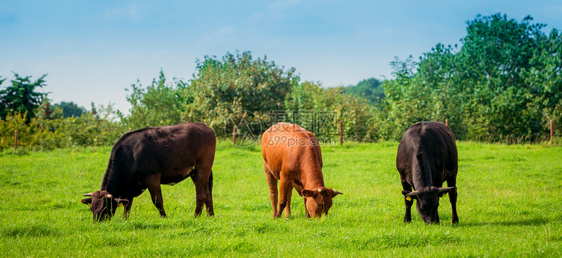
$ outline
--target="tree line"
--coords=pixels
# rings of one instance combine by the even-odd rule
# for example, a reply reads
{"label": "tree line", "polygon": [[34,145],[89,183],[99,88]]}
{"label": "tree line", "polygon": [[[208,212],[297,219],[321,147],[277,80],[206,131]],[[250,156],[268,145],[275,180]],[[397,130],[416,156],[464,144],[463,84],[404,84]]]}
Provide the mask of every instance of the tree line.
{"label": "tree line", "polygon": [[[96,107],[93,102],[90,112],[72,102],[63,102],[52,105],[46,94],[37,92],[37,88],[46,86],[45,75],[33,81],[30,76],[22,77],[14,72],[14,77],[11,81],[11,85],[0,91],[0,150],[14,148],[15,132],[18,131],[18,144],[25,149],[36,150],[50,150],[56,148],[82,146],[104,146],[111,145],[123,132],[123,127],[115,118],[117,112],[112,105],[100,105]],[[0,78],[0,86],[5,82],[6,78]]]}
{"label": "tree line", "polygon": [[[490,16],[477,16],[475,20],[467,22],[467,34],[461,41],[461,47],[439,44],[423,55],[418,62],[413,62],[411,58],[403,61],[397,60],[393,63],[395,79],[385,82],[384,87],[387,100],[381,110],[388,115],[386,121],[400,128],[419,120],[450,120],[450,126],[460,139],[495,141],[535,141],[544,139],[549,130],[549,120],[553,120],[559,129],[562,112],[562,34],[555,28],[548,34],[543,31],[545,24],[531,24],[532,17],[527,16],[521,23],[500,14],[495,14]],[[398,132],[390,137],[399,137]]]}
{"label": "tree line", "polygon": [[[391,63],[394,78],[382,81],[372,78],[364,80],[352,87],[324,87],[318,82],[301,81],[294,68],[280,67],[266,57],[254,59],[251,52],[228,53],[220,58],[207,56],[198,61],[192,80],[167,80],[163,72],[146,87],[138,81],[128,89],[127,101],[131,104],[130,114],[126,115],[109,107],[105,107],[102,115],[96,111],[93,103],[91,113],[79,107],[77,113],[67,116],[63,103],[51,106],[46,96],[34,93],[33,88],[45,86],[45,75],[34,81],[16,74],[11,86],[0,91],[0,120],[1,149],[7,148],[13,128],[34,127],[35,135],[52,136],[58,147],[70,139],[71,145],[107,145],[113,143],[122,133],[131,129],[180,123],[186,121],[201,121],[213,128],[219,137],[231,137],[233,127],[243,125],[241,129],[258,136],[268,124],[281,120],[297,122],[306,128],[314,128],[320,139],[332,140],[338,133],[341,120],[344,137],[348,140],[367,142],[386,140],[399,140],[405,130],[412,124],[419,121],[449,121],[450,127],[460,140],[498,141],[514,143],[546,140],[549,130],[549,120],[555,120],[555,128],[559,128],[562,111],[562,35],[556,28],[546,33],[544,24],[533,24],[530,15],[520,22],[498,13],[490,16],[478,16],[467,24],[467,34],[457,46],[438,44],[415,61],[411,56],[404,60],[397,59]],[[94,143],[87,140],[88,134],[97,139]],[[82,130],[84,135],[71,135]],[[6,80],[0,77],[0,86]],[[68,107],[74,103],[64,103]]]}

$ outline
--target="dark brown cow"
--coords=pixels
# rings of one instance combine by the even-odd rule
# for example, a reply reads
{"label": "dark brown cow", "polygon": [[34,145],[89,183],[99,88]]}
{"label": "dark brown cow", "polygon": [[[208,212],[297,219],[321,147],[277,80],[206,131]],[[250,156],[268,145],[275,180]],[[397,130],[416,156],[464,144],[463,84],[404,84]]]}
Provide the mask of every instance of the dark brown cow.
{"label": "dark brown cow", "polygon": [[[270,191],[270,195],[274,217],[280,217],[284,208],[287,219],[290,215],[290,205],[293,186],[300,196],[304,197],[304,205],[306,209],[306,217],[321,217],[322,211],[327,215],[329,210],[332,205],[332,198],[341,193],[325,187],[322,172],[322,160],[320,147],[317,139],[314,134],[297,125],[285,123],[277,123],[262,134],[262,153],[265,172]],[[279,209],[277,209],[278,199],[279,193]],[[278,181],[280,181],[280,186],[278,192]]]}
{"label": "dark brown cow", "polygon": [[195,216],[199,216],[205,203],[208,216],[214,215],[212,197],[212,167],[214,159],[216,143],[214,131],[202,123],[185,123],[176,125],[146,128],[124,134],[113,146],[107,168],[103,178],[100,190],[95,192],[83,195],[91,197],[81,201],[85,204],[89,204],[94,216],[94,221],[108,220],[114,215],[116,208],[119,204],[124,205],[124,218],[128,216],[132,204],[133,198],[139,196],[147,187],[151,195],[153,203],[159,211],[162,217],[166,217],[161,190],[161,184],[175,184],[190,176],[196,188],[196,203]]}
{"label": "dark brown cow", "polygon": [[[438,210],[439,202],[439,197],[443,197],[448,192],[452,208],[452,223],[458,223],[458,218],[456,208],[457,195],[456,182],[458,166],[458,157],[454,134],[447,126],[439,122],[418,122],[410,127],[403,136],[398,148],[396,164],[404,190],[402,192],[405,197],[406,213],[405,212],[404,222],[411,222],[411,207],[413,203],[413,199],[416,199],[416,207],[420,215],[426,224],[435,223],[439,222]],[[447,187],[442,188],[443,181],[447,181]],[[416,190],[413,193],[412,188]]]}

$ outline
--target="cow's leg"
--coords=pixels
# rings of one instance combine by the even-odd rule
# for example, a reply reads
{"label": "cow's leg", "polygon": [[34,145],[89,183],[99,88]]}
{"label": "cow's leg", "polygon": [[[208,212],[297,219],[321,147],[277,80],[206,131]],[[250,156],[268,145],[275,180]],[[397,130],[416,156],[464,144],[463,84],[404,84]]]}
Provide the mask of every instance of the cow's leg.
{"label": "cow's leg", "polygon": [[151,195],[152,201],[155,206],[158,210],[161,216],[162,217],[166,217],[166,215],[163,204],[163,200],[162,195],[160,181],[160,174],[156,174],[148,177],[148,183],[147,187]]}
{"label": "cow's leg", "polygon": [[[307,199],[302,195],[303,186],[298,184],[294,184],[293,186],[295,190],[296,190],[299,195],[299,196],[303,197],[304,207],[303,205],[305,212],[305,216],[306,218],[310,218],[311,217],[307,209],[306,208]],[[291,194],[292,196],[292,193]]]}
{"label": "cow's leg", "polygon": [[[203,205],[207,203],[207,197],[210,193],[209,188],[209,183],[211,168],[206,166],[196,166],[196,173],[191,176],[192,180],[195,185],[196,191],[196,207],[194,215],[196,217],[200,216],[202,212]],[[212,211],[212,206],[211,210]]]}
{"label": "cow's leg", "polygon": [[[409,200],[405,197],[405,210],[404,223],[408,223],[411,222],[411,208],[413,204],[413,199]],[[408,191],[410,192],[412,191],[412,187],[407,182],[403,181],[402,180],[402,184],[404,191]]]}
{"label": "cow's leg", "polygon": [[269,194],[272,206],[273,211],[273,215],[275,218],[277,213],[278,195],[278,188],[277,184],[278,184],[277,180],[270,172],[267,167],[268,166],[264,166],[264,168],[269,189],[270,194]]}
{"label": "cow's leg", "polygon": [[292,193],[293,191],[292,192],[293,187],[291,186],[289,186],[287,197],[287,204],[285,208],[285,214],[286,218],[289,218],[290,214],[290,209]]}
{"label": "cow's leg", "polygon": [[305,198],[303,198],[304,200],[305,216],[307,218],[311,218],[311,217],[307,209],[306,210],[307,205],[306,207],[307,199]]}
{"label": "cow's leg", "polygon": [[194,177],[192,177],[192,182],[193,180],[196,190],[196,206],[195,210],[194,217],[197,217],[201,215],[203,206],[206,200],[206,197],[205,184],[201,182],[197,179]]}
{"label": "cow's leg", "polygon": [[289,193],[292,189],[292,187],[289,180],[283,178],[282,177],[280,181],[279,194],[279,209],[275,217],[280,217],[284,209],[287,205],[287,204]]}
{"label": "cow's leg", "polygon": [[[459,222],[459,218],[458,218],[456,206],[457,198],[457,189],[455,188],[449,191],[449,198],[452,208],[452,223],[457,223]],[[450,187],[456,186],[456,178],[451,178],[453,179],[447,180],[447,186]]]}
{"label": "cow's leg", "polygon": [[128,203],[125,206],[124,204],[124,208],[123,219],[127,219],[130,213],[131,208],[133,201],[134,198],[130,198]]}
{"label": "cow's leg", "polygon": [[211,170],[208,181],[206,190],[207,190],[206,200],[205,204],[208,217],[209,216],[214,216],[213,202],[212,197],[213,176]]}

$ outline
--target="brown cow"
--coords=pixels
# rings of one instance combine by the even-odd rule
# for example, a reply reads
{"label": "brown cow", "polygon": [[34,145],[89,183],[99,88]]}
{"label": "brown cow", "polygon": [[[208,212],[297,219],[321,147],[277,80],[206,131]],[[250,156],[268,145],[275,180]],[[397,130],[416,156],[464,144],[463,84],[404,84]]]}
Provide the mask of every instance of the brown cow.
{"label": "brown cow", "polygon": [[202,123],[185,123],[176,125],[146,128],[124,134],[113,147],[105,174],[103,178],[100,190],[85,195],[91,198],[82,199],[82,203],[90,205],[95,221],[109,220],[114,214],[117,206],[121,204],[125,206],[123,216],[127,217],[132,204],[133,198],[139,196],[147,187],[151,195],[153,203],[159,211],[162,217],[166,217],[161,190],[161,184],[175,184],[190,176],[196,188],[196,203],[195,216],[199,216],[205,203],[209,217],[214,214],[212,199],[212,167],[214,159],[216,142],[214,131]]}
{"label": "brown cow", "polygon": [[[314,134],[297,125],[286,123],[278,123],[269,128],[262,136],[262,153],[265,172],[270,191],[270,195],[274,217],[280,217],[285,207],[287,219],[290,215],[290,204],[293,186],[300,196],[304,197],[304,205],[306,209],[306,217],[321,217],[323,211],[327,215],[329,210],[332,205],[332,198],[342,193],[331,189],[324,186],[322,167],[323,166],[320,147],[317,139]],[[278,197],[278,190],[277,181],[280,181],[279,198],[279,209],[277,209]]]}

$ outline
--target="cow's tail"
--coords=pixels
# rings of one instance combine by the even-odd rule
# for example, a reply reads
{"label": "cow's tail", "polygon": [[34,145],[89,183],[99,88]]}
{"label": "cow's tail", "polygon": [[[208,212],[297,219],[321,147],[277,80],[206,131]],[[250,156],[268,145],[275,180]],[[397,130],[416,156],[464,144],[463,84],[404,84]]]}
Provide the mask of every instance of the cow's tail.
{"label": "cow's tail", "polygon": [[211,172],[209,176],[208,185],[209,191],[212,192],[213,182],[213,173],[211,169]]}

